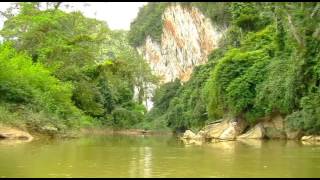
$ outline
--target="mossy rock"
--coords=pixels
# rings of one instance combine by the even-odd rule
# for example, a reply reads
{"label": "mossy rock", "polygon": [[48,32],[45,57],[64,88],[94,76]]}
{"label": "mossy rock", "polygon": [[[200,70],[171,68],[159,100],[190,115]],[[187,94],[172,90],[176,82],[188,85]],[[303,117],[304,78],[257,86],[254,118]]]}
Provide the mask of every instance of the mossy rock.
{"label": "mossy rock", "polygon": [[286,133],[284,131],[276,129],[277,128],[266,127],[265,130],[265,134],[267,138],[272,139],[286,139],[287,137],[286,138]]}

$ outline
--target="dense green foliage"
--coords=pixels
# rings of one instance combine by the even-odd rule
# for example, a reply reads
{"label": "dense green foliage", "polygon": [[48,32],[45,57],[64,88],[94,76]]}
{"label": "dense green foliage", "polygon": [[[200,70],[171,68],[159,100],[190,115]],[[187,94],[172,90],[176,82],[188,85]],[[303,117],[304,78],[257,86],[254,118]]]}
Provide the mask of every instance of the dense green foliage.
{"label": "dense green foliage", "polygon": [[148,35],[154,40],[158,42],[160,42],[161,38],[163,21],[162,19],[162,15],[165,9],[169,4],[170,3],[161,3],[151,2],[141,8],[139,12],[137,17],[131,24],[129,35],[129,41],[132,46],[136,47],[142,45]]}
{"label": "dense green foliage", "polygon": [[[5,42],[0,46],[0,90],[1,94],[0,101],[1,110],[4,115],[0,121],[6,123],[13,123],[13,119],[20,119],[19,125],[24,124],[28,128],[39,132],[43,126],[48,126],[63,130],[86,126],[103,125],[111,127],[130,128],[140,123],[146,110],[142,104],[144,95],[145,83],[152,82],[156,80],[151,74],[149,67],[145,62],[129,44],[127,40],[127,33],[120,31],[111,31],[104,22],[85,17],[79,12],[68,13],[61,11],[58,7],[39,10],[39,3],[18,3],[19,14],[6,13],[7,19],[0,33]],[[134,100],[134,86],[139,88],[138,98]]]}
{"label": "dense green foliage", "polygon": [[[320,126],[320,51],[320,4],[316,2],[302,3],[258,3],[254,2],[246,3],[237,2],[215,3],[202,2],[182,3],[184,8],[196,7],[206,15],[218,29],[225,33],[219,44],[219,48],[213,51],[208,58],[208,63],[195,67],[190,80],[182,84],[179,80],[161,85],[156,91],[153,98],[154,108],[148,113],[142,104],[148,83],[156,84],[157,80],[151,73],[148,65],[138,54],[134,48],[141,45],[147,36],[151,36],[153,40],[160,42],[163,22],[161,17],[165,9],[171,3],[149,3],[140,9],[138,16],[132,23],[130,32],[111,31],[104,22],[85,17],[79,12],[66,13],[59,9],[59,3],[53,3],[53,7],[41,11],[38,3],[18,3],[19,14],[9,12],[3,13],[7,18],[0,33],[4,40],[0,46],[0,122],[22,126],[37,131],[54,127],[59,131],[65,131],[69,129],[94,125],[121,128],[171,129],[179,131],[187,129],[199,129],[209,122],[216,121],[227,116],[242,118],[253,125],[261,118],[274,114],[280,114],[286,117],[286,124],[293,129],[300,129],[307,133],[319,134]],[[138,94],[134,89],[139,89]]]}
{"label": "dense green foliage", "polygon": [[[146,5],[142,7],[138,13],[137,17],[131,24],[129,34],[128,36],[130,44],[135,47],[142,45],[147,37],[149,36],[156,42],[160,43],[163,26],[163,21],[162,17],[163,13],[166,8],[175,3],[163,2],[162,3],[156,2],[151,2]],[[216,3],[204,2],[199,3],[199,2],[184,2],[180,3],[183,7],[188,8],[193,6],[199,8],[205,15],[211,19],[214,24],[218,27],[222,29],[226,28],[229,24],[231,15],[228,10],[229,3],[221,2]]]}
{"label": "dense green foliage", "polygon": [[183,3],[188,6],[192,6],[198,8],[206,17],[210,18],[212,23],[218,28],[222,30],[230,25],[231,13],[230,15],[229,9],[230,3],[226,2],[214,2],[216,3],[208,2],[193,2],[189,3]]}
{"label": "dense green foliage", "polygon": [[[2,104],[10,102],[11,106],[6,106],[10,109],[9,107],[13,108],[22,109],[21,105],[25,105],[29,109],[38,112],[43,112],[47,122],[42,123],[49,123],[54,125],[58,125],[61,130],[63,130],[68,127],[72,127],[79,125],[78,118],[80,118],[80,112],[74,105],[71,100],[72,92],[72,85],[69,83],[63,83],[53,76],[50,71],[45,68],[41,63],[33,63],[31,58],[26,53],[19,53],[8,44],[5,44],[0,47],[0,94],[1,92],[0,103]],[[0,118],[4,120],[8,121],[8,119]],[[67,127],[63,127],[60,125],[66,125]]]}
{"label": "dense green foliage", "polygon": [[[155,108],[146,116],[152,116],[157,122],[157,117],[173,129],[178,130],[189,128],[197,128],[206,122],[215,121],[226,116],[230,116],[244,119],[253,125],[258,119],[275,113],[279,113],[286,117],[287,125],[294,129],[301,129],[307,133],[319,133],[320,128],[319,99],[319,81],[319,47],[320,43],[319,14],[320,3],[236,3],[190,3],[197,7],[217,25],[222,29],[227,28],[226,34],[220,42],[220,48],[213,51],[207,64],[197,67],[188,82],[182,85],[175,91],[176,86],[163,85],[155,94]],[[188,6],[188,3],[183,3]]]}

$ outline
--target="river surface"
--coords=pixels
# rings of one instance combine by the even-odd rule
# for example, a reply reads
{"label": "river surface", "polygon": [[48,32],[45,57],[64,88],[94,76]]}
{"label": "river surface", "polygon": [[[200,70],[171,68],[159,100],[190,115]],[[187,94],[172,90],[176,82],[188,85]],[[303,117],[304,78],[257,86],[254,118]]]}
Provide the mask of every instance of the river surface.
{"label": "river surface", "polygon": [[212,144],[205,144],[201,146],[193,145],[185,145],[172,136],[129,136],[119,135],[111,136],[98,136],[86,137],[78,139],[52,140],[38,140],[28,143],[12,145],[4,144],[0,144],[0,177],[320,177],[320,146],[304,145],[298,142],[290,141],[257,141],[235,142],[223,142]]}

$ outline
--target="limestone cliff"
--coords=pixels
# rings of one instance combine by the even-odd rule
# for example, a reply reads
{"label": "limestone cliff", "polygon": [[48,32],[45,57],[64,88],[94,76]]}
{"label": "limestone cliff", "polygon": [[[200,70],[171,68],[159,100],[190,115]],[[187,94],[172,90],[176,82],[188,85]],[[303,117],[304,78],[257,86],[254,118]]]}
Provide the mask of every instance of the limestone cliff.
{"label": "limestone cliff", "polygon": [[[162,34],[160,43],[156,42],[149,36],[145,39],[145,43],[141,46],[137,48],[138,52],[143,56],[150,66],[154,74],[160,77],[160,84],[173,81],[177,78],[184,82],[188,81],[195,66],[206,63],[207,61],[207,57],[211,51],[218,47],[218,42],[223,33],[218,31],[212,24],[210,19],[205,17],[196,7],[183,7],[178,3],[170,5],[166,8],[162,16],[163,24]],[[148,85],[148,93],[145,95],[146,99],[144,103],[148,110],[152,109],[153,103],[151,100],[153,92],[156,86],[152,85]]]}
{"label": "limestone cliff", "polygon": [[187,8],[177,4],[167,7],[163,14],[163,25],[162,38],[160,44],[152,40],[148,35],[143,46],[138,47],[138,52],[143,55],[149,64],[155,75],[161,76],[161,83],[172,81],[176,78],[178,78],[183,82],[188,81],[192,72],[193,67],[207,62],[207,56],[213,49],[217,48],[217,44],[222,34],[214,28],[209,19],[204,16],[197,8],[191,7]]}

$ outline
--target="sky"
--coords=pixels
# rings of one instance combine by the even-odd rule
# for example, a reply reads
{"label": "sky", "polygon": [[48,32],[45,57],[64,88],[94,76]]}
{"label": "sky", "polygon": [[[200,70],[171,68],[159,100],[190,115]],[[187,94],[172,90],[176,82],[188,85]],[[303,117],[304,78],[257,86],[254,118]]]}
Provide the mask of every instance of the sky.
{"label": "sky", "polygon": [[[126,30],[130,30],[130,24],[137,15],[139,8],[148,3],[146,2],[65,2],[61,4],[61,9],[68,12],[70,11],[79,10],[84,13],[85,16],[102,20],[106,21],[110,29],[115,30],[120,30],[118,29]],[[0,2],[0,11],[4,11],[6,9],[10,6],[11,2]],[[2,28],[3,23],[4,19],[0,17],[0,28]],[[64,5],[71,5],[68,9]]]}

